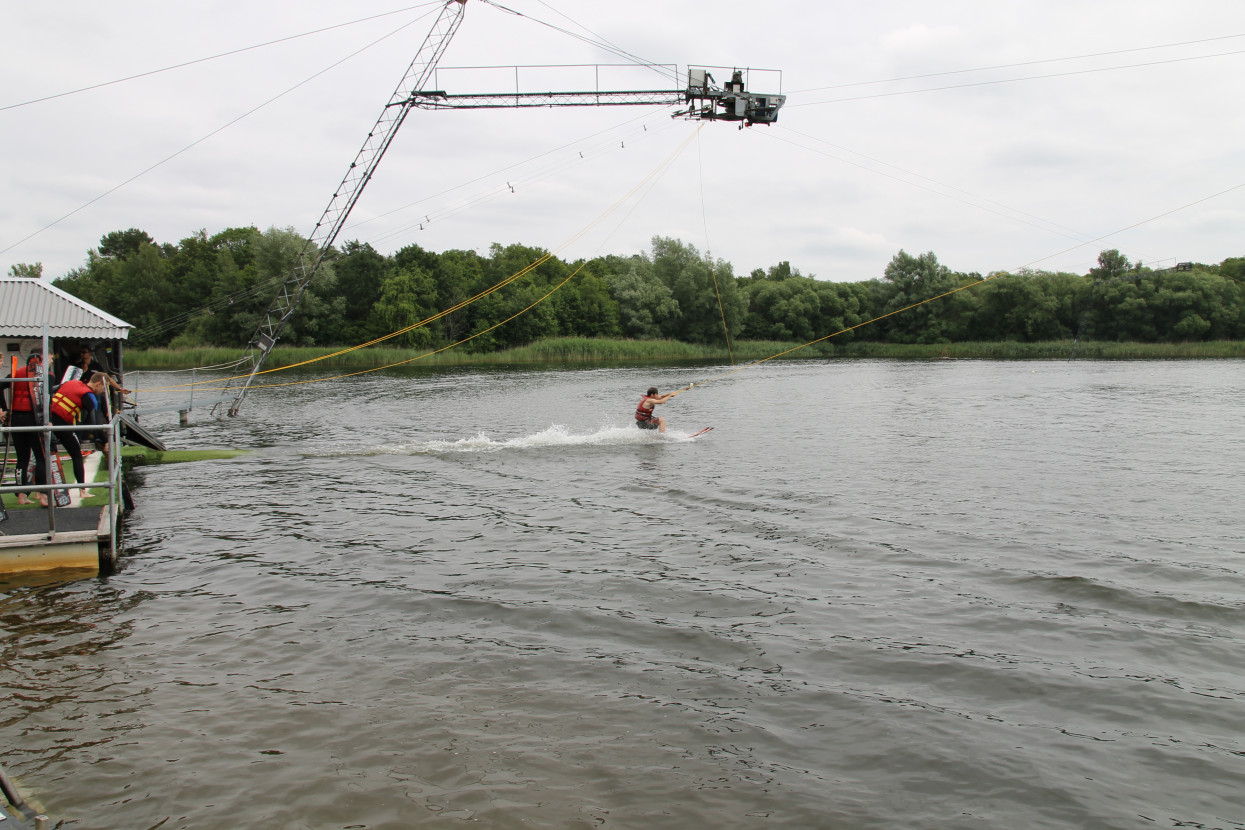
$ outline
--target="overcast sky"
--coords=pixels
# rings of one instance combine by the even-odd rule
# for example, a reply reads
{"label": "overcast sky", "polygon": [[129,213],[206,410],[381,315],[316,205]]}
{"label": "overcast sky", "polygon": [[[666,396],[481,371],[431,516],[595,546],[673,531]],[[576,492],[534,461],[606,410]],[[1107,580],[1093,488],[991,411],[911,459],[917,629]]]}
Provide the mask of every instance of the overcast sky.
{"label": "overcast sky", "polygon": [[[1245,255],[1245,2],[1235,0],[880,0],[876,2],[504,0],[517,17],[481,0],[468,0],[461,27],[442,60],[436,85],[450,92],[513,90],[515,71],[453,72],[452,66],[621,63],[622,58],[586,41],[603,40],[642,59],[663,64],[755,67],[750,88],[790,96],[777,125],[752,127],[671,119],[669,109],[621,107],[411,113],[337,242],[359,238],[387,255],[412,242],[434,251],[518,243],[554,250],[561,258],[643,252],[654,235],[674,237],[732,263],[738,276],[786,260],[805,274],[841,282],[876,278],[898,251],[933,252],[952,270],[983,273],[1027,267],[1085,273],[1105,247],[1156,266]],[[388,0],[313,0],[100,2],[0,0],[0,266],[41,261],[49,278],[79,267],[104,233],[138,226],[161,243],[249,224],[310,232],[425,37],[441,5]],[[593,88],[597,72],[585,69],[519,73],[525,87]],[[600,86],[663,90],[672,84],[653,71],[618,68],[601,72]],[[280,39],[277,43],[167,71],[154,71]],[[639,185],[642,193],[605,215]]]}

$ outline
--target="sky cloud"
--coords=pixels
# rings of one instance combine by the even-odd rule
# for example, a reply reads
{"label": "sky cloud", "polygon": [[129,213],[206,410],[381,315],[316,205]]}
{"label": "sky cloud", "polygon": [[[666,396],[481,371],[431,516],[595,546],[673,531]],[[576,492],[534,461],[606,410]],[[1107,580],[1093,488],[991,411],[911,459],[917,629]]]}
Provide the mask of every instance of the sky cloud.
{"label": "sky cloud", "polygon": [[[653,108],[411,113],[338,242],[359,238],[388,254],[409,243],[440,251],[521,242],[572,257],[644,251],[653,236],[673,236],[731,262],[739,275],[783,261],[828,280],[877,278],[896,251],[934,252],[953,269],[983,272],[1026,266],[1084,272],[1107,246],[1154,264],[1244,256],[1245,156],[1239,149],[1245,81],[1245,6],[1235,0],[1104,0],[1091,4],[1046,0],[794,4],[722,0],[707,8],[642,0],[620,6],[582,0],[509,0],[518,17],[480,0],[469,0],[461,28],[442,61],[446,88],[468,76],[447,67],[619,63],[623,60],[588,41],[602,39],[648,61],[782,70],[762,78],[790,96],[773,127],[690,123]],[[119,7],[65,0],[56,4],[8,4],[0,34],[4,152],[0,158],[0,267],[42,260],[50,277],[79,266],[104,233],[134,226],[164,242],[241,225],[289,227],[308,235],[426,33],[441,3],[270,1],[263,4],[181,4],[136,0]],[[58,94],[276,40],[270,45],[70,95]],[[630,69],[627,82],[668,88],[658,73]]]}

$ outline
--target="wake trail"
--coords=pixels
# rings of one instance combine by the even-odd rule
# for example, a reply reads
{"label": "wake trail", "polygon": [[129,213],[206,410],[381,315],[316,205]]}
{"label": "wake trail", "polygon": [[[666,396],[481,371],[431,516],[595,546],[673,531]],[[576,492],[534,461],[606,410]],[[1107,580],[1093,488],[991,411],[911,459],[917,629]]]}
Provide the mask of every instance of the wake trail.
{"label": "wake trail", "polygon": [[381,445],[335,452],[334,455],[403,455],[495,452],[513,450],[579,447],[631,446],[669,443],[694,443],[690,433],[674,431],[663,433],[640,430],[633,427],[604,426],[591,433],[575,433],[565,425],[553,425],[538,432],[507,439],[495,439],[482,432],[472,437],[453,440],[443,439],[392,445]]}

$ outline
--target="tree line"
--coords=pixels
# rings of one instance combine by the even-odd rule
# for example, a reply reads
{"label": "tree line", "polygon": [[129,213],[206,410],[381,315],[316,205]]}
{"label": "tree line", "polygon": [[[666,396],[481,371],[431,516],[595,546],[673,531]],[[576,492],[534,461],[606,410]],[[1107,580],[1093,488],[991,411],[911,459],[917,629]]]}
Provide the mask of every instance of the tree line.
{"label": "tree line", "polygon": [[[693,245],[656,236],[647,252],[566,262],[524,245],[491,245],[487,255],[468,250],[428,251],[414,244],[385,256],[366,243],[352,241],[330,250],[281,339],[288,345],[339,346],[369,342],[454,308],[426,326],[409,329],[388,344],[429,349],[472,338],[463,347],[479,352],[503,349],[554,336],[665,338],[703,344],[724,344],[726,339],[808,342],[840,332],[830,343],[858,340],[921,344],[978,341],[1046,341],[1079,338],[1110,341],[1163,342],[1245,339],[1245,258],[1230,258],[1218,264],[1184,263],[1171,269],[1153,269],[1130,261],[1117,250],[1104,250],[1088,274],[1040,271],[1000,274],[981,284],[982,274],[951,271],[931,252],[919,255],[898,251],[879,278],[858,282],[830,282],[802,274],[787,261],[737,277],[730,262],[701,255]],[[306,240],[291,229],[245,227],[192,235],[175,244],[159,243],[138,228],[108,233],[82,265],[54,282],[58,287],[136,326],[131,342],[140,347],[246,346],[278,289],[297,261]],[[539,261],[528,274],[474,302],[461,304]],[[38,264],[13,266],[14,275],[38,276]],[[546,301],[536,301],[565,281]]]}

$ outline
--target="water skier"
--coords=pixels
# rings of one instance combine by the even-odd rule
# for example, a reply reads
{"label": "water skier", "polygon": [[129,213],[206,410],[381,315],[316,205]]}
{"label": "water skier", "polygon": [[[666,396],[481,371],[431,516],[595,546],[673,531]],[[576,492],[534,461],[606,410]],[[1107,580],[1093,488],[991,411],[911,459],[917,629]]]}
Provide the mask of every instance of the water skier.
{"label": "water skier", "polygon": [[666,418],[654,415],[654,406],[665,403],[675,396],[677,392],[668,393],[661,395],[656,387],[651,387],[640,401],[635,412],[636,424],[638,428],[646,430],[656,429],[661,433],[666,432]]}

